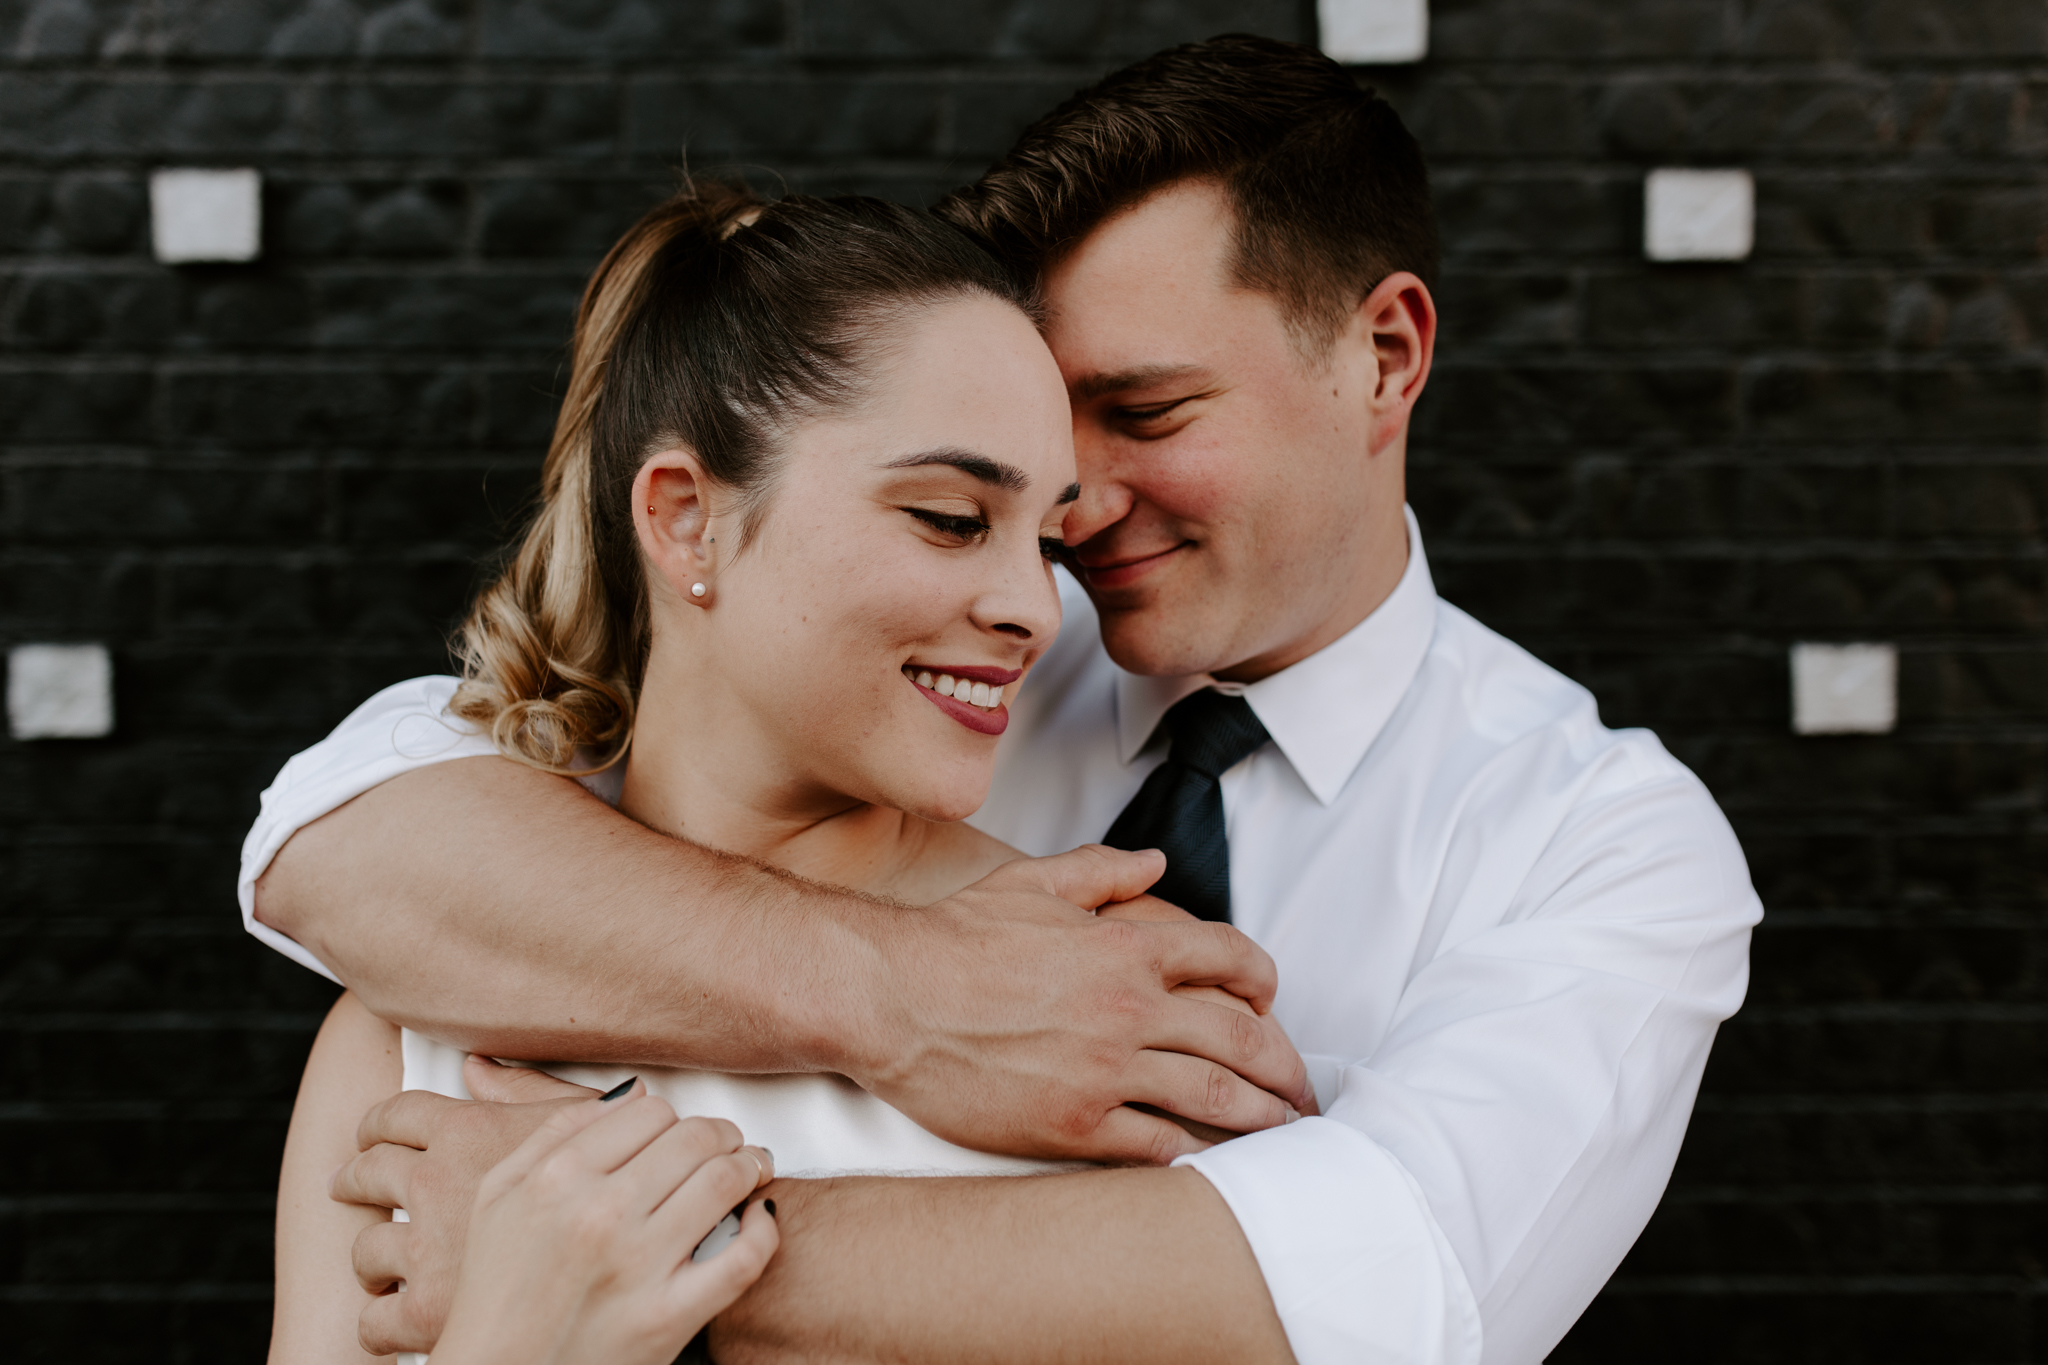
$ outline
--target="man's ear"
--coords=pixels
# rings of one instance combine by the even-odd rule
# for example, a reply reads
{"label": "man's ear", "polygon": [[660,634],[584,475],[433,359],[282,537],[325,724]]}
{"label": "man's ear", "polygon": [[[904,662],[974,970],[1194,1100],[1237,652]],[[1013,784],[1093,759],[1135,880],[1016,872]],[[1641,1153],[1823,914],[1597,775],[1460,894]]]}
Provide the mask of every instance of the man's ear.
{"label": "man's ear", "polygon": [[1414,274],[1402,270],[1386,277],[1359,306],[1350,330],[1371,349],[1378,375],[1368,396],[1374,455],[1404,431],[1414,404],[1424,389],[1432,365],[1437,326],[1436,310],[1427,286]]}
{"label": "man's ear", "polygon": [[707,606],[717,554],[713,488],[696,456],[684,448],[660,451],[642,464],[632,489],[632,513],[639,542],[653,569],[684,601]]}

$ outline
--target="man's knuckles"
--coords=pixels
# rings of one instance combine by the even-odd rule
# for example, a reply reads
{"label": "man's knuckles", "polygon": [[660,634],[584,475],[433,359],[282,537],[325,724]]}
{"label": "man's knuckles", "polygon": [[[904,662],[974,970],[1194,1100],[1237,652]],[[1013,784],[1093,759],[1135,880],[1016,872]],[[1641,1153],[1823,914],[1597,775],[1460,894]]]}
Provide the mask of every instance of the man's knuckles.
{"label": "man's knuckles", "polygon": [[1138,921],[1120,918],[1098,918],[1093,949],[1099,953],[1112,954],[1121,959],[1139,958],[1148,968],[1156,965],[1156,948],[1155,937],[1147,933]]}
{"label": "man's knuckles", "polygon": [[1230,1064],[1233,1070],[1242,1071],[1258,1061],[1276,1041],[1266,1019],[1247,1012],[1232,1010],[1224,1015],[1225,1022],[1224,1037],[1228,1056],[1217,1060]]}
{"label": "man's knuckles", "polygon": [[1064,1144],[1068,1152],[1079,1154],[1095,1149],[1102,1141],[1106,1115],[1118,1107],[1114,1104],[1105,1105],[1092,1099],[1072,1099],[1045,1111],[1053,1134]]}
{"label": "man's knuckles", "polygon": [[1142,1037],[1145,1028],[1155,1017],[1159,1007],[1158,999],[1152,992],[1119,984],[1110,986],[1096,997],[1094,1011],[1098,1025],[1108,1025],[1120,1038],[1133,1039]]}
{"label": "man's knuckles", "polygon": [[1220,1067],[1211,1066],[1205,1069],[1198,1112],[1186,1115],[1222,1127],[1238,1116],[1236,1112],[1242,1093],[1250,1088],[1233,1073]]}

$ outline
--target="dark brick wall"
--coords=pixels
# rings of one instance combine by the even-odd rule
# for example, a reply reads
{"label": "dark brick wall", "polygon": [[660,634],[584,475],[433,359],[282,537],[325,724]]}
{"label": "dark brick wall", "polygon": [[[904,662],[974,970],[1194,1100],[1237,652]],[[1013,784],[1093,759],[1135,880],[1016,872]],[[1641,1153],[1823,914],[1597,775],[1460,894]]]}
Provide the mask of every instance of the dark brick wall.
{"label": "dark brick wall", "polygon": [[[1650,724],[1707,779],[1739,827],[1767,905],[1750,1006],[1724,1032],[1672,1194],[1620,1276],[1558,1353],[1558,1361],[2003,1362],[2048,1359],[2048,1179],[2048,817],[2043,326],[2048,326],[2048,7],[2032,0],[1436,0],[1430,61],[1376,74],[1432,153],[1446,229],[1445,344],[1414,442],[1414,494],[1444,593],[1595,687],[1610,722]],[[270,1186],[296,1072],[329,988],[241,937],[231,901],[236,847],[268,775],[375,686],[443,664],[442,633],[532,483],[574,290],[611,236],[663,185],[686,137],[696,165],[738,161],[803,189],[859,189],[923,201],[974,172],[1032,114],[1092,74],[1167,43],[1234,28],[1311,37],[1313,6],[1292,0],[695,0],[0,0],[0,642],[99,638],[115,650],[119,728],[111,740],[0,745],[0,1333],[28,1359],[175,1361],[258,1352],[266,1331]],[[256,165],[266,173],[264,258],[254,266],[158,267],[148,257],[144,175],[156,164]],[[1742,266],[1648,267],[1639,257],[1640,176],[1654,164],[1748,165],[1758,175],[1758,251]],[[1795,739],[1788,731],[1786,648],[1796,638],[1899,641],[1902,725],[1888,738]]]}

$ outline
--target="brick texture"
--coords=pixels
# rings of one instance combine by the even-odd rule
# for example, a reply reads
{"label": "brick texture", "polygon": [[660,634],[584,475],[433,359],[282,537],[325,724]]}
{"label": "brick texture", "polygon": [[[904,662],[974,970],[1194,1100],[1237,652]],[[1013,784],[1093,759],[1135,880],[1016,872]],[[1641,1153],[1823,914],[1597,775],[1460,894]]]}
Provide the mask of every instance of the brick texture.
{"label": "brick texture", "polygon": [[[1707,780],[1738,826],[1767,906],[1749,1006],[1723,1032],[1670,1196],[1556,1362],[2012,1362],[2048,1360],[2048,540],[2048,173],[2048,10],[2035,0],[1435,0],[1429,61],[1367,75],[1403,109],[1431,155],[1446,234],[1443,351],[1417,423],[1411,488],[1443,593],[1595,688],[1610,723],[1650,725]],[[375,687],[445,665],[444,632],[532,487],[579,278],[678,164],[745,166],[804,190],[859,190],[924,202],[976,171],[1034,114],[1099,71],[1169,43],[1234,29],[1312,38],[1306,0],[0,0],[0,641],[104,639],[117,659],[118,733],[105,741],[0,745],[0,1309],[23,1359],[169,1362],[256,1354],[267,1332],[271,1183],[298,1066],[331,988],[241,937],[231,902],[236,848],[266,778]],[[146,172],[162,164],[255,165],[265,173],[264,257],[252,266],[157,267],[147,256]],[[1743,265],[1649,266],[1640,259],[1641,175],[1660,164],[1746,165],[1758,180],[1757,253]],[[1794,738],[1789,731],[1788,643],[1869,637],[1899,642],[1901,728],[1889,737]]]}

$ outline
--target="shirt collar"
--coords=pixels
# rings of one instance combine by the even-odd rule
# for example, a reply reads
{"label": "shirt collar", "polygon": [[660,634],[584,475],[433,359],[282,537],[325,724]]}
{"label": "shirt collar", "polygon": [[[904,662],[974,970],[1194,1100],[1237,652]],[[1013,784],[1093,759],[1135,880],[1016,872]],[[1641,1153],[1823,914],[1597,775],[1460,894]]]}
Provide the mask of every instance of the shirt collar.
{"label": "shirt collar", "polygon": [[1216,684],[1210,676],[1145,677],[1117,671],[1118,756],[1128,765],[1144,750],[1168,707],[1206,685],[1243,695],[1273,740],[1320,803],[1327,806],[1337,796],[1405,694],[1433,638],[1437,600],[1413,509],[1404,509],[1408,540],[1407,566],[1395,589],[1364,621],[1315,654],[1263,680],[1249,685]]}

